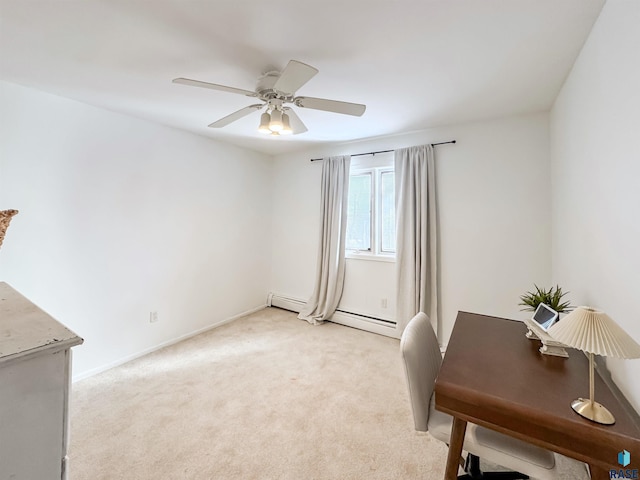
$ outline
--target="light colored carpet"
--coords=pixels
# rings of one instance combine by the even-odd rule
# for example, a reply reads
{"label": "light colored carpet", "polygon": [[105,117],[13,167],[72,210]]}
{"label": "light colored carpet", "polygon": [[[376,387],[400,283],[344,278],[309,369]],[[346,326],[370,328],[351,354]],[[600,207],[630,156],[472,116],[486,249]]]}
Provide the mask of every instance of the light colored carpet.
{"label": "light colored carpet", "polygon": [[[414,431],[399,353],[399,341],[331,323],[315,327],[297,319],[294,313],[268,308],[73,385],[71,412],[70,480],[157,479],[441,479],[448,450],[444,444]],[[560,458],[562,469],[559,479],[580,480],[587,478],[584,470]]]}

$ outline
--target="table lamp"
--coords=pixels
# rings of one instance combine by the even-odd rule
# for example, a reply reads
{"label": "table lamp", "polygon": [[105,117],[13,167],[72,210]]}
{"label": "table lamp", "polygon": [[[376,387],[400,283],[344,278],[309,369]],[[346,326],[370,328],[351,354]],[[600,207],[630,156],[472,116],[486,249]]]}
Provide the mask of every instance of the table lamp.
{"label": "table lamp", "polygon": [[588,353],[589,361],[590,387],[590,399],[578,398],[571,403],[573,410],[583,417],[598,423],[608,425],[615,423],[615,417],[601,404],[594,401],[594,355],[599,355],[625,359],[640,358],[640,345],[630,336],[613,320],[605,313],[590,307],[581,306],[575,309],[563,319],[548,330],[549,335],[554,339],[570,347],[578,349]]}

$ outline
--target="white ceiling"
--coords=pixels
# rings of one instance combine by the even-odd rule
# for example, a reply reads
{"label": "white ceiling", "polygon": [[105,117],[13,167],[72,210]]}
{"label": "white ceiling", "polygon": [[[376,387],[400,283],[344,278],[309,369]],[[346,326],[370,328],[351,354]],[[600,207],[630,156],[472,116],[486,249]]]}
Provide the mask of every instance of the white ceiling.
{"label": "white ceiling", "polygon": [[[0,79],[5,80],[271,154],[286,152],[324,142],[347,141],[475,120],[549,110],[605,0],[331,0],[317,1],[287,0],[212,0],[208,1],[92,0],[0,0]],[[284,67],[291,58],[319,68],[319,73],[299,90],[297,94],[367,104],[367,110],[361,118],[299,108],[297,112],[310,131],[285,138],[266,138],[256,131],[260,116],[257,112],[222,129],[208,129],[207,124],[252,103],[255,99],[223,92],[171,84],[173,77],[185,77],[252,90],[260,73]]]}

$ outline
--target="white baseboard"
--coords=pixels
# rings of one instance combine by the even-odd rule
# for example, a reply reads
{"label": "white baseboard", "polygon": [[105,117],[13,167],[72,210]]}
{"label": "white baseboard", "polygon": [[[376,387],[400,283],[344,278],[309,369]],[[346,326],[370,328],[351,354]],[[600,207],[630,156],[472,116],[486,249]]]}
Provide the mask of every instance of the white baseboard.
{"label": "white baseboard", "polygon": [[267,305],[262,305],[228,318],[218,321],[199,329],[164,342],[144,350],[119,359],[102,366],[72,376],[72,382],[76,382],[90,377],[126,363],[158,350],[185,340],[215,328],[231,322],[247,315],[254,313],[267,307]]}
{"label": "white baseboard", "polygon": [[300,299],[288,296],[275,293],[270,293],[267,300],[267,306],[271,306],[280,308],[292,311],[299,313],[306,302]]}
{"label": "white baseboard", "polygon": [[[398,334],[395,325],[390,323],[354,313],[336,311],[330,320],[332,322],[386,336],[398,338]],[[306,302],[298,298],[274,293],[270,293],[267,302],[267,306],[271,306],[281,308],[299,313]]]}
{"label": "white baseboard", "polygon": [[378,321],[361,316],[357,314],[336,311],[329,321],[351,327],[394,338],[399,338],[395,324],[388,324],[382,321]]}

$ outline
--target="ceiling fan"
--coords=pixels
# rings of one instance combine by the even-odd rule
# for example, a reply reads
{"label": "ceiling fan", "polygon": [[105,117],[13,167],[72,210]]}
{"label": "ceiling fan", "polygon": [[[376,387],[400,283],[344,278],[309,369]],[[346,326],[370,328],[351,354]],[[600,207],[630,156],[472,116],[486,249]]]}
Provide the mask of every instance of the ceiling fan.
{"label": "ceiling fan", "polygon": [[195,80],[184,78],[175,78],[173,83],[216,90],[258,98],[262,103],[247,106],[212,123],[208,126],[214,128],[221,128],[255,111],[266,109],[262,115],[258,130],[263,133],[272,135],[295,134],[306,132],[307,128],[292,108],[288,104],[300,107],[356,116],[361,116],[365,111],[366,105],[312,97],[295,96],[295,92],[319,72],[316,68],[295,60],[290,60],[282,72],[273,71],[265,73],[258,81],[255,91],[248,90]]}

